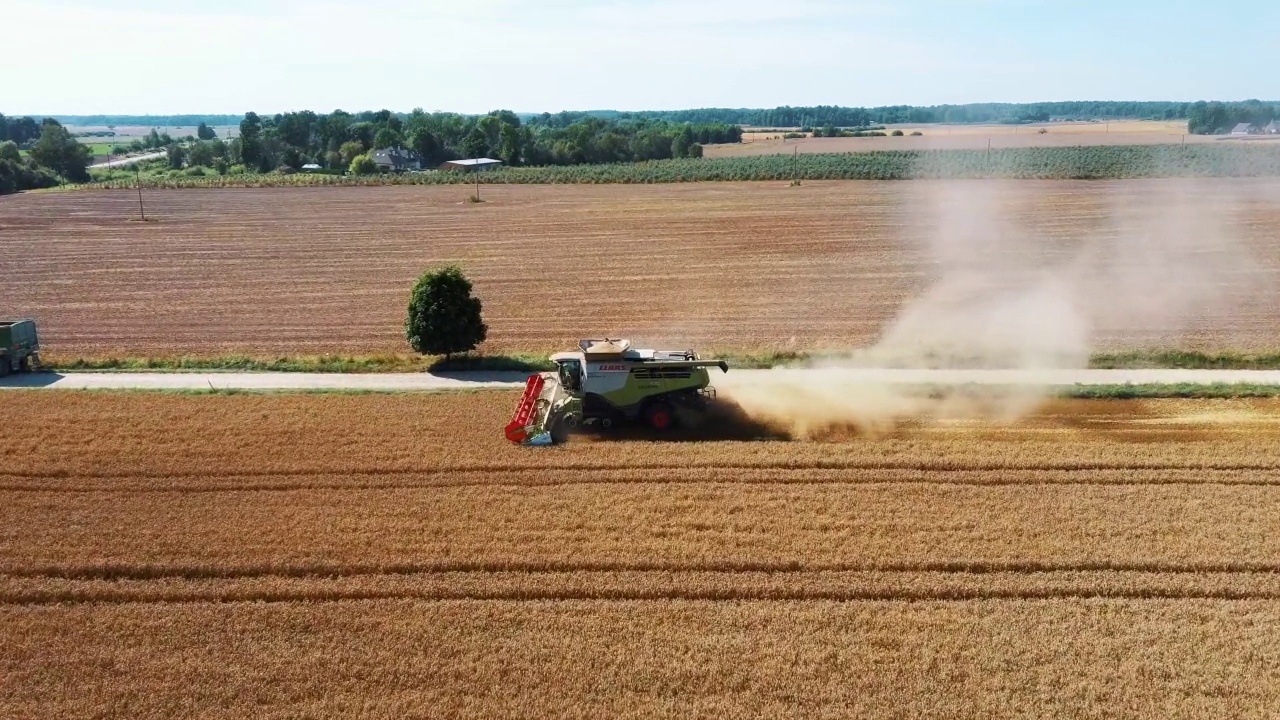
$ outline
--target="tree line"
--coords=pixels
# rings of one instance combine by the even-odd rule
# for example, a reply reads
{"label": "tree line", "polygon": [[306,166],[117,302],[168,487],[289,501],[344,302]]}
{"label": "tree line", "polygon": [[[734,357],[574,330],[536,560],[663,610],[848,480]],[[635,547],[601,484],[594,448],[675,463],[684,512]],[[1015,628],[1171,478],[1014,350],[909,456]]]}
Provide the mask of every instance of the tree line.
{"label": "tree line", "polygon": [[[1146,119],[1181,120],[1190,118],[1192,108],[1202,103],[1187,101],[1056,101],[1029,103],[982,103],[930,105],[926,106],[898,105],[867,107],[829,105],[767,108],[706,108],[669,111],[627,111],[607,110],[515,115],[525,123],[563,128],[589,118],[608,120],[659,120],[671,123],[742,125],[761,127],[820,127],[828,125],[840,127],[909,123],[996,123],[1039,122],[1054,119],[1074,120],[1089,119]],[[193,126],[202,123],[212,126],[234,125],[241,121],[241,115],[194,115],[161,116],[90,115],[86,116],[53,116],[63,123],[73,125]],[[380,113],[363,112],[353,115],[362,123]],[[405,123],[416,113],[395,113]],[[1227,106],[1242,105],[1246,103],[1222,103]]]}
{"label": "tree line", "polygon": [[1188,128],[1191,134],[1216,134],[1228,132],[1239,123],[1248,123],[1252,125],[1264,126],[1280,116],[1280,103],[1274,102],[1268,103],[1254,100],[1239,103],[1201,102],[1193,103],[1189,111]]}
{"label": "tree line", "polygon": [[680,122],[716,122],[761,127],[818,127],[822,126],[853,127],[872,125],[915,123],[1014,123],[1045,122],[1050,120],[1121,119],[1183,120],[1189,118],[1195,102],[1135,101],[1061,101],[1063,102],[950,104],[926,106],[899,105],[872,107],[817,106],[797,107],[784,106],[770,109],[741,109],[713,108],[665,111],[586,113],[618,118],[644,118]]}
{"label": "tree line", "polygon": [[283,113],[265,117],[249,111],[239,123],[239,136],[229,143],[229,162],[262,172],[314,163],[333,170],[367,171],[371,163],[368,155],[371,151],[397,147],[414,151],[428,167],[459,158],[493,157],[511,166],[569,165],[701,157],[703,144],[741,141],[741,128],[720,123],[678,123],[649,119],[607,119],[587,117],[563,124],[550,115],[529,118],[527,122],[510,110],[498,110],[478,117],[451,113],[427,113],[418,109],[404,116],[387,110],[352,114],[339,109],[326,115],[308,111]]}
{"label": "tree line", "polygon": [[[10,119],[0,113],[0,194],[51,187],[63,182],[87,182],[90,178],[87,168],[91,160],[90,150],[69,133],[61,123],[51,118],[46,118],[39,123],[29,117]],[[28,152],[25,158],[22,154],[23,149]]]}
{"label": "tree line", "polygon": [[[1276,101],[1249,100],[1244,102],[1138,101],[1064,101],[1025,103],[979,103],[918,106],[902,105],[867,107],[829,105],[767,108],[705,108],[668,111],[627,111],[607,110],[511,115],[526,123],[562,129],[591,118],[613,121],[662,121],[675,124],[690,123],[696,125],[742,125],[760,127],[857,127],[871,125],[911,123],[1009,123],[1091,119],[1135,119],[1190,120],[1196,108],[1223,106],[1229,113],[1248,106],[1276,107]],[[91,125],[194,126],[202,123],[211,126],[235,125],[242,120],[242,116],[221,114],[186,114],[182,115],[104,115],[54,116],[58,121],[72,125]],[[358,122],[372,122],[389,111],[362,112],[351,115]],[[394,114],[401,122],[408,122],[422,111]],[[475,120],[475,116],[436,114]]]}

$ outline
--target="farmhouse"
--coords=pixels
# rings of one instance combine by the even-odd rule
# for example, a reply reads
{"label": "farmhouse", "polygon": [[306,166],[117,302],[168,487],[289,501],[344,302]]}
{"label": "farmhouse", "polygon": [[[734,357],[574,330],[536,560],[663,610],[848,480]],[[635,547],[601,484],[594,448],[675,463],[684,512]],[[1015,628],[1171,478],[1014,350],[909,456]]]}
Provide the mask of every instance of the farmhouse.
{"label": "farmhouse", "polygon": [[1280,134],[1280,124],[1278,124],[1276,120],[1272,120],[1272,121],[1262,129],[1265,134],[1271,134],[1273,135]]}
{"label": "farmhouse", "polygon": [[1230,134],[1234,136],[1252,134],[1252,124],[1245,122],[1239,123],[1231,130]]}
{"label": "farmhouse", "polygon": [[421,169],[421,159],[415,152],[398,147],[376,150],[371,154],[371,158],[377,166],[379,171],[398,172]]}
{"label": "farmhouse", "polygon": [[475,171],[486,171],[496,169],[502,165],[502,161],[489,158],[476,158],[474,159],[468,159],[447,161],[440,166],[440,170]]}

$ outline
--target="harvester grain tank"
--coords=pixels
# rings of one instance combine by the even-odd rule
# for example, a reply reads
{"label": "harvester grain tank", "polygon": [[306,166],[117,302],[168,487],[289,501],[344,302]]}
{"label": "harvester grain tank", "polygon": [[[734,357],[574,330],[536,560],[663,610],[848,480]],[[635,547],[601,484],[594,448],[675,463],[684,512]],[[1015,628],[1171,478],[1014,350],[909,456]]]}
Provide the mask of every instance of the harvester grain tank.
{"label": "harvester grain tank", "polygon": [[550,445],[566,441],[570,432],[580,428],[607,430],[626,424],[646,426],[661,433],[678,426],[695,427],[705,420],[708,404],[715,400],[716,393],[710,382],[709,368],[716,367],[727,373],[729,364],[722,360],[704,360],[691,350],[663,350],[633,349],[628,339],[582,339],[579,351],[558,353],[550,357],[557,370],[530,375],[514,416],[505,429],[506,438],[515,443],[525,445]]}
{"label": "harvester grain tank", "polygon": [[24,372],[39,365],[39,345],[35,322],[29,319],[22,320],[0,320],[0,378],[14,372]]}

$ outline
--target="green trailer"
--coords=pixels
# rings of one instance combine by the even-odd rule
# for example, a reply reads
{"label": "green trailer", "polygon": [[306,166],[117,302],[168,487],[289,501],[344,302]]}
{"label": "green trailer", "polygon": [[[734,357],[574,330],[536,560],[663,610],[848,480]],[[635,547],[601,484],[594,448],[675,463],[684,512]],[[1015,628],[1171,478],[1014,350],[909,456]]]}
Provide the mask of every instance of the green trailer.
{"label": "green trailer", "polygon": [[0,378],[14,372],[26,372],[39,365],[39,344],[35,321],[27,319],[14,321],[0,320]]}

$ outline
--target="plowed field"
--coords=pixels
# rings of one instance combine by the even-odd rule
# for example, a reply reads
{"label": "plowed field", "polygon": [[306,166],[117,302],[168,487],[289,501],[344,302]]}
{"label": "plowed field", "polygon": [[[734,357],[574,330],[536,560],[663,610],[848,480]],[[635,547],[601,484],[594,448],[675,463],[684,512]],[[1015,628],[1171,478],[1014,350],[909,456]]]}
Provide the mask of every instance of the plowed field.
{"label": "plowed field", "polygon": [[[458,260],[475,283],[490,328],[487,352],[573,348],[579,338],[604,334],[709,351],[862,346],[876,341],[906,304],[944,279],[972,293],[997,292],[1007,284],[1042,287],[1044,267],[1065,275],[1083,317],[1079,323],[1099,347],[1174,346],[1197,349],[1273,348],[1280,331],[1280,295],[1273,280],[1280,263],[1280,181],[1271,178],[1092,182],[881,182],[731,183],[641,186],[508,186],[483,188],[484,204],[469,204],[465,187],[299,188],[147,192],[149,223],[129,222],[138,198],[130,192],[30,194],[0,199],[0,315],[36,316],[49,352],[62,356],[105,356],[374,354],[408,352],[401,328],[411,281],[429,264]],[[1033,323],[1050,329],[1062,319],[1053,316]],[[1007,325],[1004,317],[979,325]]]}
{"label": "plowed field", "polygon": [[519,449],[499,439],[514,394],[209,396],[52,392],[11,394],[0,464],[0,717],[805,717],[1267,717],[1280,702],[1280,405],[1273,401],[1055,401],[1016,426],[969,421],[908,424],[873,438],[834,428],[819,441],[628,442],[584,439],[551,450]]}

